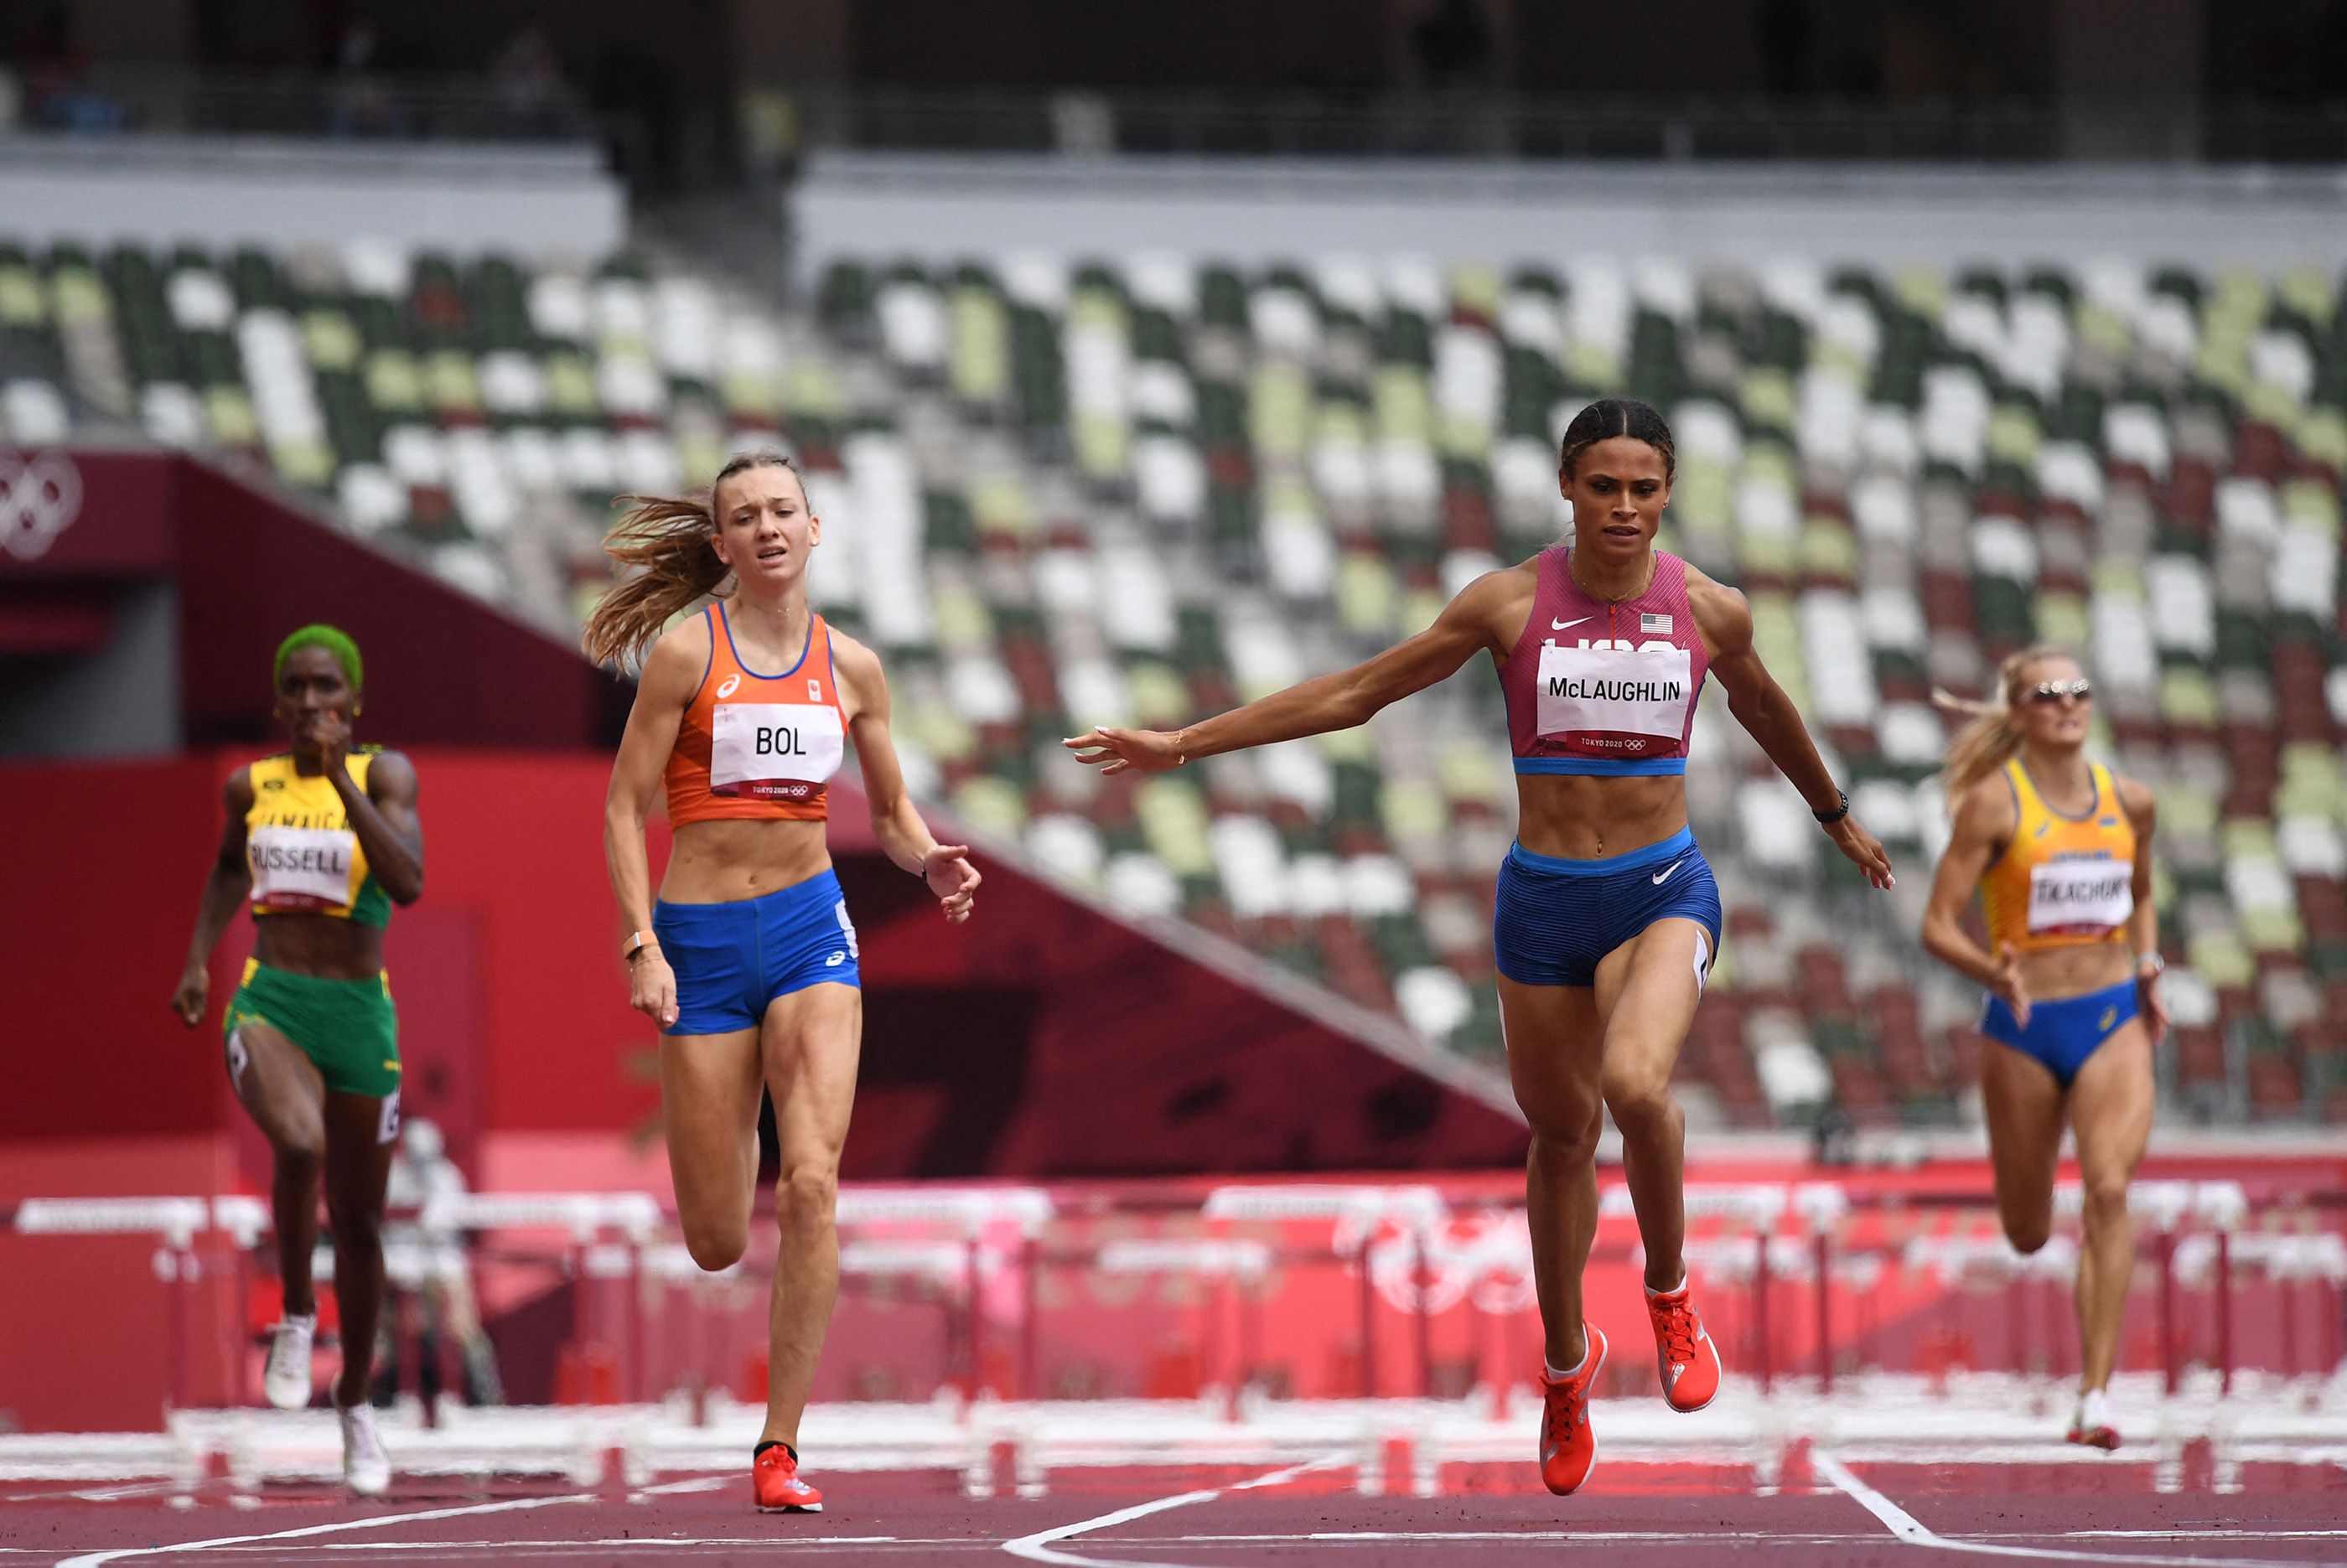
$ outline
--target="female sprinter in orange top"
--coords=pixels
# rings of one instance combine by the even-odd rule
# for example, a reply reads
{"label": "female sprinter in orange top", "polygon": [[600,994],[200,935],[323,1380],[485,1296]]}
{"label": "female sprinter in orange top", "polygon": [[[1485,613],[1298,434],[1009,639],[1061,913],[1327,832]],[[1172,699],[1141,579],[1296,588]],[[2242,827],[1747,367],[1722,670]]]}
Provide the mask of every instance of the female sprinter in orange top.
{"label": "female sprinter in orange top", "polygon": [[[746,1250],[757,1163],[756,1131],[762,1087],[771,1093],[782,1162],[775,1202],[780,1235],[770,1313],[768,1411],[753,1462],[753,1497],[761,1511],[819,1512],[822,1494],[797,1475],[798,1426],[837,1289],[835,1193],[859,1061],[861,1004],[856,938],[825,847],[826,785],[854,743],[878,843],[896,865],[924,878],[952,922],[968,918],[980,877],[963,846],[938,845],[907,795],[888,731],[889,693],[876,656],[811,612],[805,578],[821,530],[794,466],[779,454],[737,456],[718,474],[709,502],[641,498],[607,545],[616,561],[639,570],[601,600],[584,630],[584,647],[598,661],[629,662],[650,646],[608,794],[605,849],[622,921],[633,1006],[658,1022],[668,1151],[680,1215],[690,1255],[706,1270],[731,1266]],[[674,844],[654,906],[643,830],[647,809],[664,784]],[[712,593],[719,597],[665,631],[671,618]]]}
{"label": "female sprinter in orange top", "polygon": [[1583,409],[1563,436],[1560,487],[1575,517],[1574,540],[1469,584],[1427,630],[1353,669],[1307,682],[1175,733],[1095,730],[1067,743],[1110,771],[1172,769],[1195,758],[1358,725],[1385,706],[1451,674],[1480,651],[1493,657],[1506,701],[1521,802],[1518,840],[1501,867],[1494,913],[1498,981],[1512,1082],[1532,1132],[1527,1203],[1547,1359],[1541,1461],[1544,1483],[1562,1495],[1578,1488],[1595,1456],[1585,1401],[1607,1346],[1583,1320],[1580,1278],[1598,1217],[1594,1161],[1604,1102],[1623,1134],[1624,1167],[1646,1252],[1645,1281],[1663,1389],[1675,1409],[1700,1409],[1717,1390],[1721,1364],[1686,1292],[1683,1257],[1683,1117],[1666,1088],[1721,936],[1717,887],[1687,827],[1683,773],[1696,695],[1707,669],[1727,688],[1731,711],[1803,795],[1840,849],[1884,888],[1891,873],[1880,844],[1853,820],[1792,704],[1758,661],[1745,600],[1652,544],[1675,477],[1673,439],[1661,415],[1642,402],[1607,398]]}
{"label": "female sprinter in orange top", "polygon": [[[1991,1042],[1980,1062],[1997,1203],[2006,1236],[2024,1254],[2037,1251],[2049,1239],[2054,1181],[2065,1112],[2075,1135],[2083,1191],[2084,1245],[2074,1296],[2082,1344],[2081,1395],[2068,1439],[2109,1450],[2120,1441],[2105,1391],[2114,1365],[2135,1254],[2127,1189],[2146,1146],[2156,1101],[2151,1051],[2168,1026],[2156,982],[2161,970],[2149,848],[2156,818],[2151,791],[2086,757],[2092,686],[2076,661],[2056,650],[2037,647],[2008,658],[2000,671],[2001,702],[1967,705],[1940,693],[1942,703],[1975,715],[1950,749],[1944,783],[1953,822],[1931,894],[1921,938],[1930,953],[1987,989],[1981,1031]],[[1977,886],[1985,909],[1989,949],[1975,944],[1960,925]]]}

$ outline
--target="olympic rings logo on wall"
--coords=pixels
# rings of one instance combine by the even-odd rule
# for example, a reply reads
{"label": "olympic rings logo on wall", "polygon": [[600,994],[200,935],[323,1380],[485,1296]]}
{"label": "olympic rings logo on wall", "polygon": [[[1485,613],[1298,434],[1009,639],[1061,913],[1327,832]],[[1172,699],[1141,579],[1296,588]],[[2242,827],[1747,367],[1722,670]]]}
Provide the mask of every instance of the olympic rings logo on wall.
{"label": "olympic rings logo on wall", "polygon": [[17,559],[31,561],[45,556],[59,536],[78,518],[83,495],[82,478],[76,465],[62,452],[48,451],[26,459],[0,450],[0,548]]}

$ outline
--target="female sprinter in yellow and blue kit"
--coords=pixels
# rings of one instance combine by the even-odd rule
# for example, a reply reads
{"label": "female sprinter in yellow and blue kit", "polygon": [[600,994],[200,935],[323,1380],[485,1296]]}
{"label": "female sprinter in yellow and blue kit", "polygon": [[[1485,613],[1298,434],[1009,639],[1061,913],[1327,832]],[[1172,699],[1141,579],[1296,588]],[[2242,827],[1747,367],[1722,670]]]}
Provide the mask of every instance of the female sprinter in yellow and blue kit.
{"label": "female sprinter in yellow and blue kit", "polygon": [[[2080,1397],[2068,1438],[2109,1450],[2120,1441],[2107,1397],[2135,1257],[2127,1188],[2147,1145],[2155,1097],[2151,1051],[2168,1025],[2156,984],[2161,969],[2149,849],[2156,815],[2150,790],[2086,757],[2092,686],[2077,661],[2057,650],[2037,647],[2013,656],[2000,669],[2000,701],[1973,704],[1941,700],[1974,716],[1950,750],[1945,786],[1954,822],[1931,893],[1922,935],[1930,953],[1984,987],[1983,1087],[1997,1203],[2006,1236],[2020,1252],[2035,1252],[2050,1238],[2053,1185],[2065,1114],[2075,1133],[2083,1192],[2084,1245],[2074,1296],[2082,1344]],[[1960,924],[1977,886],[1985,910],[1989,948],[1975,944]]]}
{"label": "female sprinter in yellow and blue kit", "polygon": [[[949,921],[967,919],[980,876],[962,846],[938,844],[907,795],[888,729],[888,691],[876,656],[810,610],[805,576],[821,531],[795,468],[778,454],[749,454],[726,465],[706,500],[641,499],[608,544],[614,559],[637,569],[600,601],[584,634],[594,657],[625,664],[649,649],[607,801],[606,845],[635,1005],[661,1027],[661,1085],[671,1169],[686,1245],[702,1268],[724,1269],[745,1252],[757,1168],[756,1132],[762,1088],[771,1092],[781,1157],[766,1421],[753,1455],[753,1501],[762,1512],[819,1512],[823,1494],[798,1475],[798,1427],[838,1285],[834,1200],[860,1053],[861,999],[856,936],[826,848],[827,784],[854,743],[879,847],[899,866],[924,878]],[[646,811],[663,785],[674,844],[654,906],[644,835]],[[712,594],[700,612],[670,620]]]}

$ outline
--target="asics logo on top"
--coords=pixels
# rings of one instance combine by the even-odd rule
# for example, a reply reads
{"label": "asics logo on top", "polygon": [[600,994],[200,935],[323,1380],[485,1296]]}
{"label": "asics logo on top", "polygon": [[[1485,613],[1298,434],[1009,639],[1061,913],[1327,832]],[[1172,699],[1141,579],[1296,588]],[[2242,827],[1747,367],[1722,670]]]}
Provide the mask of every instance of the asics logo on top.
{"label": "asics logo on top", "polygon": [[1592,618],[1584,616],[1572,620],[1552,620],[1552,630],[1566,630],[1583,623]]}
{"label": "asics logo on top", "polygon": [[1658,886],[1663,883],[1685,862],[1681,859],[1674,862],[1661,872],[1654,875],[1651,878],[1653,884]]}
{"label": "asics logo on top", "polygon": [[739,673],[728,675],[721,683],[716,694],[720,700],[730,698],[739,687],[741,681]]}

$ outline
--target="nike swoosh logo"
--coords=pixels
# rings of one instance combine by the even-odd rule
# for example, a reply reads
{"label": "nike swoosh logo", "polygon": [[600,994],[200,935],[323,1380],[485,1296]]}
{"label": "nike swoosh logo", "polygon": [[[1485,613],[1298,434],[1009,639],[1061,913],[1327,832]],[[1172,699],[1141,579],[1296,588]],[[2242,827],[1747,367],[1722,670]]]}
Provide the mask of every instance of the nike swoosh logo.
{"label": "nike swoosh logo", "polygon": [[1573,620],[1552,620],[1552,630],[1566,630],[1578,625],[1591,618],[1583,616]]}
{"label": "nike swoosh logo", "polygon": [[1662,872],[1653,876],[1651,879],[1652,883],[1658,886],[1664,882],[1684,863],[1683,859],[1675,862]]}

